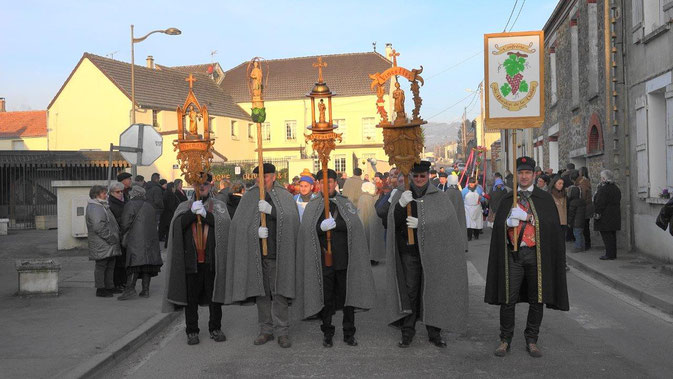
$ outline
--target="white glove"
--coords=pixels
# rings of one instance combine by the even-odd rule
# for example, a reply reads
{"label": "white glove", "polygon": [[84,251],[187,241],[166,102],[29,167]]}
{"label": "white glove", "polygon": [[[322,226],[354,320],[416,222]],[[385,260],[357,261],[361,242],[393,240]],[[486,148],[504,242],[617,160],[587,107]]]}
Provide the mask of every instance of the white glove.
{"label": "white glove", "polygon": [[197,212],[197,214],[204,218],[207,217],[207,212],[205,208],[206,207],[204,207],[200,208]]}
{"label": "white glove", "polygon": [[515,218],[507,218],[506,223],[508,227],[518,227],[519,225],[519,220]]}
{"label": "white glove", "polygon": [[259,200],[258,207],[259,211],[270,215],[272,212],[272,208],[271,204],[264,200]]}
{"label": "white glove", "polygon": [[201,210],[203,210],[203,214],[205,218],[205,209],[202,201],[200,200],[193,202],[191,208],[192,213],[202,215]]}
{"label": "white glove", "polygon": [[399,205],[402,207],[406,207],[410,202],[414,200],[413,197],[412,192],[409,190],[407,190],[403,192],[399,200]]}
{"label": "white glove", "polygon": [[259,239],[260,238],[264,239],[268,238],[268,228],[266,227],[259,227],[258,232]]}
{"label": "white glove", "polygon": [[396,187],[395,189],[392,190],[388,199],[388,202],[391,203],[392,203],[392,200],[395,195],[395,194],[397,191]]}
{"label": "white glove", "polygon": [[511,209],[510,213],[509,218],[525,221],[529,218],[527,212],[522,209],[518,207],[516,207]]}
{"label": "white glove", "polygon": [[322,221],[320,225],[321,230],[325,232],[334,229],[336,226],[336,222],[334,218],[330,217]]}
{"label": "white glove", "polygon": [[406,223],[408,228],[417,229],[418,227],[418,218],[412,217],[413,216],[408,216],[406,219]]}

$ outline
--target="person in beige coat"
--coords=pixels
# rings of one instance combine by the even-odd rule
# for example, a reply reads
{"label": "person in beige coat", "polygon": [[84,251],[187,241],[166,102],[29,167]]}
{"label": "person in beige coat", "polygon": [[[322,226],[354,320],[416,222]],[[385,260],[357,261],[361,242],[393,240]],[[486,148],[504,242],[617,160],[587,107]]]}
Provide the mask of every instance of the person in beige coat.
{"label": "person in beige coat", "polygon": [[354,175],[346,180],[343,187],[342,191],[342,195],[346,197],[357,207],[359,199],[362,193],[361,187],[364,182],[361,178],[362,174],[362,170],[359,168],[355,168],[353,171]]}
{"label": "person in beige coat", "polygon": [[357,208],[359,217],[364,227],[370,254],[370,259],[373,265],[385,259],[386,252],[385,247],[383,223],[376,213],[375,207],[376,199],[375,195],[376,191],[376,186],[370,182],[364,182],[361,187],[362,193],[359,199]]}

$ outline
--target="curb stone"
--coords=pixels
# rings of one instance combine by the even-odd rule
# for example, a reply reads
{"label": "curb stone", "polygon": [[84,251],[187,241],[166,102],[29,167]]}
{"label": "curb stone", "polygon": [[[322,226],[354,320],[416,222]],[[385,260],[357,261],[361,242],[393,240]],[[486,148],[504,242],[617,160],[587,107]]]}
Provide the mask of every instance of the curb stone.
{"label": "curb stone", "polygon": [[673,315],[673,302],[661,298],[655,295],[650,294],[635,286],[626,283],[596,270],[574,258],[569,253],[566,257],[568,264],[609,286],[620,291],[633,298],[645,304],[658,309],[666,313]]}
{"label": "curb stone", "polygon": [[153,337],[179,317],[183,313],[178,311],[169,313],[160,313],[150,318],[138,327],[108,346],[101,352],[93,356],[60,376],[62,378],[85,378],[94,377],[101,373],[103,369],[110,367],[126,358]]}

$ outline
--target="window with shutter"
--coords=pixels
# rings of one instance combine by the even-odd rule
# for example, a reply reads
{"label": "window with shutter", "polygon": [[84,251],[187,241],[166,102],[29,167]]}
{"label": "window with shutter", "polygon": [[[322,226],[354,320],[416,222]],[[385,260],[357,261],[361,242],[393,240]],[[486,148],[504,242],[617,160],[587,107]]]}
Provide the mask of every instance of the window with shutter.
{"label": "window with shutter", "polygon": [[647,138],[647,103],[645,95],[641,97],[637,98],[635,103],[636,135],[636,154],[637,166],[638,196],[640,197],[648,197],[649,179],[648,163]]}

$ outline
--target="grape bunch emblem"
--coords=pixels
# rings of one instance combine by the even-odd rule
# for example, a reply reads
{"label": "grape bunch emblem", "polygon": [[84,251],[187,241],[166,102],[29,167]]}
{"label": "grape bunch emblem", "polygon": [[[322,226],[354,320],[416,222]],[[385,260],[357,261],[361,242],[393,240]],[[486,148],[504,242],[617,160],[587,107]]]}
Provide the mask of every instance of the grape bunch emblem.
{"label": "grape bunch emblem", "polygon": [[529,89],[529,85],[527,81],[522,78],[524,78],[522,73],[525,69],[527,65],[524,54],[516,53],[510,53],[507,59],[501,64],[504,66],[506,73],[506,80],[508,81],[500,86],[500,90],[503,96],[507,97],[510,93],[515,96],[521,93],[526,93]]}

